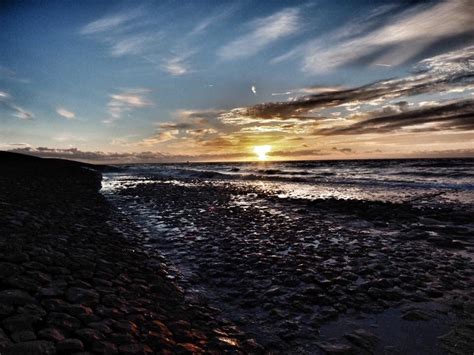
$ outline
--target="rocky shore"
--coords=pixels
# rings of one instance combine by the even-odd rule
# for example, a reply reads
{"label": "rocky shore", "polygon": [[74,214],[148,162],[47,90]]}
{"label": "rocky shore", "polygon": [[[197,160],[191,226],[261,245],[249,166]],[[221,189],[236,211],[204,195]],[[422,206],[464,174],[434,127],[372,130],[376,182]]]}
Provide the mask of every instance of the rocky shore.
{"label": "rocky shore", "polygon": [[469,354],[474,345],[474,291],[473,242],[472,205],[447,204],[435,207],[416,202],[404,203],[328,199],[308,201],[278,197],[278,193],[264,183],[246,183],[199,179],[168,179],[152,175],[126,175],[108,180],[113,190],[105,193],[112,203],[146,230],[148,248],[160,250],[174,265],[183,288],[191,291],[189,296],[202,299],[222,310],[225,315],[272,353],[295,354]]}
{"label": "rocky shore", "polygon": [[163,257],[143,247],[143,239],[124,216],[115,212],[99,192],[101,176],[96,167],[61,161],[47,161],[42,159],[2,153],[0,161],[0,354],[137,354],[262,353],[263,348],[230,323],[217,319],[215,310],[202,304],[192,304],[184,299],[183,292],[173,281],[164,264]]}
{"label": "rocky shore", "polygon": [[447,205],[436,207],[416,203],[396,204],[373,201],[279,199],[278,193],[257,182],[251,184],[197,179],[170,180],[153,176],[126,176],[116,189],[99,191],[102,185],[113,182],[108,175],[101,181],[104,167],[57,160],[48,160],[0,152],[0,354],[240,354],[470,354],[474,345],[474,287],[472,206]]}

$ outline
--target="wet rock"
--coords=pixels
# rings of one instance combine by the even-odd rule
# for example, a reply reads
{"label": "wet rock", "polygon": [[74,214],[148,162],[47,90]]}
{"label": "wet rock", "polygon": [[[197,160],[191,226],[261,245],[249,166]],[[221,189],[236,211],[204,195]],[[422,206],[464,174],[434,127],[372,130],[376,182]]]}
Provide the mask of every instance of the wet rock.
{"label": "wet rock", "polygon": [[68,354],[79,352],[84,350],[84,346],[82,342],[78,339],[65,339],[65,340],[58,342],[56,348],[59,353]]}
{"label": "wet rock", "polygon": [[119,348],[120,353],[126,355],[138,355],[151,354],[153,353],[152,349],[148,346],[143,344],[127,344],[125,345],[121,345]]}
{"label": "wet rock", "polygon": [[318,341],[317,346],[327,354],[353,354],[353,347],[349,345],[340,343],[319,342]]}
{"label": "wet rock", "polygon": [[378,337],[372,333],[366,330],[362,329],[357,329],[350,333],[345,335],[345,338],[355,345],[371,352],[373,352],[374,348],[378,341]]}
{"label": "wet rock", "polygon": [[15,289],[11,289],[9,290],[5,290],[0,292],[0,304],[12,306],[25,305],[23,304],[31,303],[35,301],[33,297],[32,297],[26,292],[21,290]]}
{"label": "wet rock", "polygon": [[417,309],[413,310],[410,310],[403,314],[401,318],[408,321],[427,321],[431,319],[433,317],[429,314],[421,310],[415,310]]}
{"label": "wet rock", "polygon": [[94,353],[106,355],[111,355],[119,353],[117,347],[113,343],[105,341],[95,341],[92,346],[92,350]]}
{"label": "wet rock", "polygon": [[80,329],[75,332],[78,338],[82,340],[87,343],[93,343],[100,340],[104,339],[104,337],[101,332],[95,329],[87,328],[83,328],[85,329]]}
{"label": "wet rock", "polygon": [[33,330],[33,324],[37,322],[40,318],[39,317],[26,314],[22,314],[16,315],[6,318],[2,322],[3,327],[11,333],[21,332],[27,330]]}
{"label": "wet rock", "polygon": [[40,287],[40,282],[34,280],[34,279],[21,275],[15,275],[17,276],[12,276],[8,278],[8,279],[4,281],[9,287],[11,287],[28,291],[33,293],[37,291]]}
{"label": "wet rock", "polygon": [[2,304],[0,304],[0,318],[2,318],[11,314],[15,311],[15,308],[13,306]]}
{"label": "wet rock", "polygon": [[58,328],[63,329],[68,331],[77,329],[80,327],[81,323],[77,318],[73,317],[66,313],[55,312],[51,312],[48,316],[47,320],[47,324],[51,325]]}
{"label": "wet rock", "polygon": [[87,289],[78,287],[72,287],[67,290],[66,294],[66,298],[71,302],[76,303],[80,303],[86,305],[93,305],[99,303],[99,294],[95,291],[91,289]]}
{"label": "wet rock", "polygon": [[34,340],[36,340],[36,336],[34,332],[32,331],[24,330],[26,331],[19,331],[11,334],[11,339],[15,342],[17,343],[22,342]]}
{"label": "wet rock", "polygon": [[65,339],[65,337],[62,332],[58,329],[54,328],[46,328],[39,331],[38,332],[38,336],[39,338],[52,341],[57,342],[61,341]]}
{"label": "wet rock", "polygon": [[7,262],[0,262],[0,280],[9,277],[18,273],[21,271],[21,267],[16,264]]}
{"label": "wet rock", "polygon": [[51,342],[40,340],[35,341],[31,341],[19,343],[8,347],[4,350],[4,355],[18,355],[22,354],[35,355],[52,355],[56,354],[56,349],[53,343]]}
{"label": "wet rock", "polygon": [[13,343],[11,341],[10,339],[0,327],[0,352]]}

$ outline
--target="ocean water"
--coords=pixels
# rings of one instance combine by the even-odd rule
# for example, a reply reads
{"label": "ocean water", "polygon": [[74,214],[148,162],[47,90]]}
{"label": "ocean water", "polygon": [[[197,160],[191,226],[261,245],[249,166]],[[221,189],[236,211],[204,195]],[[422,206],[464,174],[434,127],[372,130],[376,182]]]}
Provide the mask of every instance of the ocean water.
{"label": "ocean water", "polygon": [[120,172],[105,174],[103,188],[106,193],[122,187],[145,183],[151,179],[164,179],[172,183],[198,183],[203,182],[245,184],[257,185],[270,194],[276,194],[281,198],[312,199],[325,199],[329,198],[365,200],[376,200],[392,202],[443,203],[472,204],[474,200],[474,159],[415,159],[411,160],[370,160],[270,162],[157,164],[123,165]]}

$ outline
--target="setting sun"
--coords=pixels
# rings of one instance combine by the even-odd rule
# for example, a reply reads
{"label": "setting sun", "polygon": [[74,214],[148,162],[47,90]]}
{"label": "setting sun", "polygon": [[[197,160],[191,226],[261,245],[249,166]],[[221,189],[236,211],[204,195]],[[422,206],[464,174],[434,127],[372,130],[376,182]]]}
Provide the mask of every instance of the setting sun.
{"label": "setting sun", "polygon": [[262,146],[255,146],[254,149],[253,149],[259,160],[267,160],[267,152],[268,154],[271,150],[271,146],[269,145],[264,145]]}

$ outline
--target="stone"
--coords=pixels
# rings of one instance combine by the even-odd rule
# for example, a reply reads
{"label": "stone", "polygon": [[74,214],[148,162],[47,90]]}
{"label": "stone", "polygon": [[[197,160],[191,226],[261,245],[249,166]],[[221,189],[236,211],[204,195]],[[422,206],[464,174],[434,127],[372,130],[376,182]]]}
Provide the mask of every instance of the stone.
{"label": "stone", "polygon": [[57,342],[61,341],[65,339],[65,337],[61,331],[55,328],[46,328],[39,331],[38,332],[38,336],[39,338],[52,341]]}
{"label": "stone", "polygon": [[33,324],[39,320],[38,317],[26,314],[15,315],[7,318],[2,321],[3,327],[11,333],[13,333],[28,330],[33,330]]}
{"label": "stone", "polygon": [[12,263],[6,262],[0,262],[0,279],[7,278],[5,277],[10,277],[20,272],[21,268],[17,265]]}
{"label": "stone", "polygon": [[2,318],[7,316],[13,313],[16,310],[13,307],[13,306],[2,304],[0,304],[0,317]]}
{"label": "stone", "polygon": [[378,337],[372,333],[366,330],[362,329],[357,329],[350,333],[345,335],[345,338],[349,340],[352,343],[364,349],[371,351],[373,350],[375,346],[378,341]]}
{"label": "stone", "polygon": [[117,348],[113,343],[105,341],[95,341],[92,347],[92,351],[97,354],[99,354],[108,355],[117,354],[118,352]]}
{"label": "stone", "polygon": [[7,355],[18,355],[22,354],[35,355],[52,355],[56,354],[56,350],[54,344],[50,342],[42,340],[38,340],[36,341],[32,341],[24,342],[13,345],[6,348],[2,354]]}
{"label": "stone", "polygon": [[104,336],[97,330],[89,328],[84,328],[76,331],[75,333],[78,337],[79,338],[87,343],[93,343],[100,340],[104,339]]}
{"label": "stone", "polygon": [[67,308],[69,304],[64,301],[60,299],[46,299],[41,302],[41,303],[46,310],[52,312],[62,312]]}
{"label": "stone", "polygon": [[353,347],[349,345],[345,344],[338,343],[318,342],[317,345],[320,348],[326,353],[329,354],[353,354]]}
{"label": "stone", "polygon": [[8,278],[8,279],[4,281],[9,287],[14,287],[12,288],[20,289],[32,292],[33,293],[37,291],[40,287],[41,286],[39,282],[31,278],[21,275],[15,275]]}
{"label": "stone", "polygon": [[81,325],[81,323],[77,318],[73,317],[66,313],[54,312],[52,312],[48,315],[47,324],[66,330],[73,330],[78,329]]}
{"label": "stone", "polygon": [[4,349],[13,343],[11,341],[9,338],[1,328],[0,329],[0,353],[1,353],[3,349]]}
{"label": "stone", "polygon": [[23,305],[29,303],[31,303],[35,301],[33,297],[32,297],[26,292],[21,290],[15,289],[11,289],[9,290],[5,290],[0,292],[0,304],[15,306]]}
{"label": "stone", "polygon": [[80,303],[86,305],[96,305],[99,301],[99,294],[95,291],[91,289],[87,289],[78,287],[70,287],[66,292],[66,296],[67,300],[73,303]]}
{"label": "stone", "polygon": [[120,353],[126,355],[140,355],[151,354],[153,353],[152,349],[148,346],[143,344],[127,344],[125,345],[121,345],[119,348]]}
{"label": "stone", "polygon": [[84,350],[84,346],[81,340],[77,339],[66,339],[62,341],[60,341],[57,345],[57,350],[59,353],[70,354],[76,352],[80,352]]}
{"label": "stone", "polygon": [[410,310],[403,314],[401,318],[408,321],[427,321],[431,319],[431,316],[427,313],[421,310]]}
{"label": "stone", "polygon": [[18,343],[28,341],[36,340],[36,336],[34,332],[29,330],[25,330],[23,331],[19,331],[11,334],[11,338],[14,342]]}

